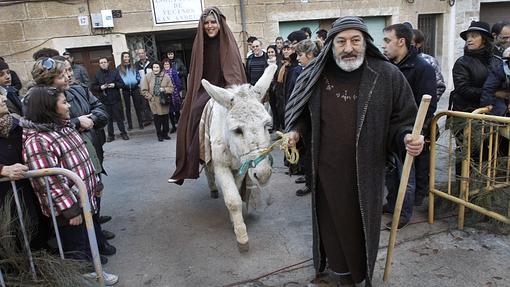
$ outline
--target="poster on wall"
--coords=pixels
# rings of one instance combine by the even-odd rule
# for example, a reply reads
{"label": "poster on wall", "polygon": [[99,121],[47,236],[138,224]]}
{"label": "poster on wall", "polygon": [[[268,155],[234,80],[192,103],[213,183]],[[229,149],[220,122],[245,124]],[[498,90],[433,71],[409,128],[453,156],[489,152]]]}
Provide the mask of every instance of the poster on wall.
{"label": "poster on wall", "polygon": [[188,22],[198,21],[202,13],[203,9],[202,0],[151,0],[152,4],[152,8],[154,17],[154,21],[155,25],[161,25]]}

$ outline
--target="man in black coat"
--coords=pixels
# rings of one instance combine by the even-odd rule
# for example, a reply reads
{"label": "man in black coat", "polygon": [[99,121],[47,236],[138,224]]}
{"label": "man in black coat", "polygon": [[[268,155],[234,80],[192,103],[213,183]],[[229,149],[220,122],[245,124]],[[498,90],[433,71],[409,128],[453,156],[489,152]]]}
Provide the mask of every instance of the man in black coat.
{"label": "man in black coat", "polygon": [[113,121],[117,122],[118,129],[120,130],[122,139],[127,140],[129,139],[124,124],[124,118],[121,100],[120,89],[124,87],[124,84],[116,68],[112,70],[108,69],[109,63],[107,58],[100,58],[99,60],[100,70],[96,73],[95,78],[91,85],[91,89],[98,97],[105,106],[110,118],[108,122],[108,136],[107,141],[110,142],[115,139],[113,125]]}
{"label": "man in black coat", "polygon": [[321,274],[327,267],[344,284],[359,284],[363,282],[365,287],[370,286],[379,249],[380,227],[382,214],[383,174],[387,154],[397,146],[405,144],[409,154],[416,157],[423,149],[423,137],[414,140],[410,134],[417,109],[412,97],[412,92],[402,73],[383,56],[375,45],[366,25],[361,18],[348,16],[335,21],[326,39],[324,49],[302,72],[288,101],[285,115],[286,131],[289,137],[289,145],[294,147],[297,141],[304,141],[310,152],[309,168],[312,193],[313,258],[316,272]]}
{"label": "man in black coat", "polygon": [[[437,85],[434,68],[418,55],[417,50],[411,45],[413,36],[413,30],[404,24],[395,24],[389,26],[384,29],[383,49],[385,54],[392,63],[396,65],[404,75],[412,90],[416,104],[419,105],[423,95],[427,94],[432,97],[427,113],[423,130],[426,139],[429,139],[430,124],[437,106]],[[409,222],[412,215],[413,205],[420,205],[424,198],[428,193],[428,185],[429,153],[428,147],[425,147],[423,152],[419,156],[415,158],[414,165],[410,177],[403,208],[399,224],[399,228],[403,228]],[[387,171],[386,184],[388,191],[387,203],[382,210],[391,214],[393,211],[400,180],[401,169],[405,155],[405,150],[401,150],[391,158],[389,167]]]}

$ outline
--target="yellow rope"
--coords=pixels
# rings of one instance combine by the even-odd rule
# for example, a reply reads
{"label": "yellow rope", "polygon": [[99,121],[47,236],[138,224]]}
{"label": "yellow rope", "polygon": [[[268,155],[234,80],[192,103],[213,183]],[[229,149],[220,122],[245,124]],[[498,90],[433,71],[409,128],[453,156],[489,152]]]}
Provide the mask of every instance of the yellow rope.
{"label": "yellow rope", "polygon": [[299,160],[299,153],[296,147],[295,146],[291,148],[289,147],[288,143],[289,139],[286,135],[281,132],[277,131],[276,133],[280,138],[279,140],[275,141],[272,145],[267,148],[263,149],[260,153],[259,156],[264,156],[268,154],[276,147],[280,148],[284,153],[285,157],[290,164],[297,164]]}

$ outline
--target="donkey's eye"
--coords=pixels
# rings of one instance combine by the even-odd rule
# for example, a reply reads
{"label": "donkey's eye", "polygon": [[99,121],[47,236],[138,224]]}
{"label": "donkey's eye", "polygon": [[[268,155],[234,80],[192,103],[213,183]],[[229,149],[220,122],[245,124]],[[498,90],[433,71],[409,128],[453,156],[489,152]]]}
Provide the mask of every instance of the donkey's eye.
{"label": "donkey's eye", "polygon": [[237,135],[243,135],[243,133],[242,129],[238,127],[239,128],[237,128],[232,131]]}

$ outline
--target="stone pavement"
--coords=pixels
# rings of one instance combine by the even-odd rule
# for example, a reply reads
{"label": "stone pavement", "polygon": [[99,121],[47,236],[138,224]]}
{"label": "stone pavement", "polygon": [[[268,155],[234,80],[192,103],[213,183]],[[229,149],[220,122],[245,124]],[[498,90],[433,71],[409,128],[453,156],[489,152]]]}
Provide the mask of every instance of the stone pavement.
{"label": "stone pavement", "polygon": [[[105,270],[120,275],[120,281],[117,286],[334,286],[330,285],[309,285],[315,274],[310,262],[312,240],[311,225],[310,196],[298,197],[293,194],[301,186],[294,183],[295,177],[285,176],[281,152],[273,152],[275,159],[274,175],[263,193],[268,205],[256,212],[251,211],[246,220],[250,242],[250,252],[242,254],[238,252],[231,224],[221,194],[219,199],[210,199],[205,176],[193,181],[188,181],[182,186],[167,184],[167,179],[174,166],[175,152],[175,133],[170,141],[158,142],[152,126],[142,131],[136,130],[130,133],[131,140],[125,141],[119,139],[105,145],[106,157],[105,163],[109,176],[105,177],[105,193],[103,201],[103,214],[113,216],[113,221],[104,225],[105,229],[115,232],[117,237],[110,242],[118,248],[118,254],[111,257]],[[380,249],[373,281],[376,286],[510,286],[510,239],[508,235],[499,235],[478,229],[468,228],[464,231],[456,231],[456,218],[438,219],[434,225],[426,224],[426,208],[422,207],[415,213],[412,224],[399,233],[395,250],[392,277],[388,284],[382,283],[382,277],[389,231],[381,231]],[[265,275],[292,265],[296,265],[269,276]],[[391,219],[383,216],[383,224]]]}

